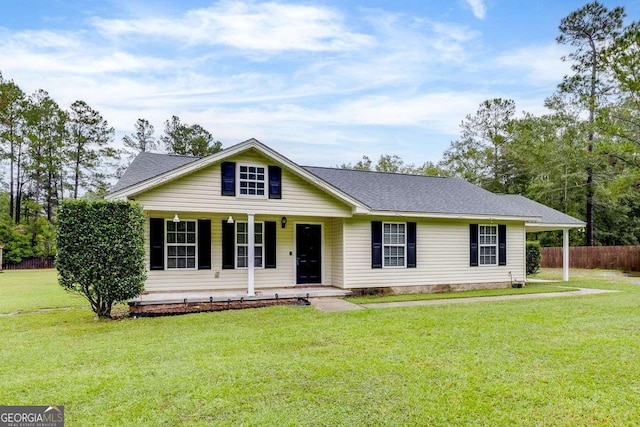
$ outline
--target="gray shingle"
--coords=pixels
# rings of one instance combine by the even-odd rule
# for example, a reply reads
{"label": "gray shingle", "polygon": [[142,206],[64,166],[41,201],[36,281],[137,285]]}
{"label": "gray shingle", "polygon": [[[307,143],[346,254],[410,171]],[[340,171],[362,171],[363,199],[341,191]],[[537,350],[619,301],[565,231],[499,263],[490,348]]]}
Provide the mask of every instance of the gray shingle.
{"label": "gray shingle", "polygon": [[585,226],[584,222],[551,208],[527,198],[520,195],[498,195],[508,203],[512,203],[524,211],[530,213],[530,215],[538,216],[542,218],[539,224],[568,224],[580,226]]}
{"label": "gray shingle", "polygon": [[121,190],[172,170],[184,165],[200,159],[200,157],[182,156],[176,155],[141,152],[136,157],[120,179],[111,190],[112,193]]}
{"label": "gray shingle", "polygon": [[451,178],[401,174],[316,167],[305,167],[305,169],[355,198],[374,210],[425,213],[522,216],[536,216],[527,212],[521,205],[504,199],[497,195],[458,178]]}

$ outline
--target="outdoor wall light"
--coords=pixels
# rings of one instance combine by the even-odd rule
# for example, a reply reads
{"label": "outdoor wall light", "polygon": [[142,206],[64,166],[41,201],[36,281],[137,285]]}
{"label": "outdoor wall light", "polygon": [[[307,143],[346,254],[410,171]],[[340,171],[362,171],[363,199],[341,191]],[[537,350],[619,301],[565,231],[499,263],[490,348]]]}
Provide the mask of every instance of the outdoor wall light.
{"label": "outdoor wall light", "polygon": [[180,219],[177,213],[176,213],[173,219],[174,224],[175,223],[179,223],[180,221]]}
{"label": "outdoor wall light", "polygon": [[229,224],[233,224],[234,222],[234,220],[232,216],[230,214],[227,220],[228,225]]}
{"label": "outdoor wall light", "polygon": [[287,219],[284,215],[281,219],[281,227],[284,229],[286,227]]}

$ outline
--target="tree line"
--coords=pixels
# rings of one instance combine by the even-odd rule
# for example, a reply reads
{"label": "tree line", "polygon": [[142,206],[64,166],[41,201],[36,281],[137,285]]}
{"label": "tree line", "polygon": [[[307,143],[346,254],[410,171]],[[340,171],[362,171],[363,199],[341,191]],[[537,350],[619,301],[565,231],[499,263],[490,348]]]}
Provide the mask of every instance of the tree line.
{"label": "tree line", "polygon": [[49,256],[55,254],[55,214],[61,201],[65,199],[102,198],[111,184],[109,177],[121,175],[129,162],[140,152],[158,149],[160,143],[167,152],[180,155],[205,156],[221,150],[221,143],[213,138],[212,134],[200,125],[183,123],[176,115],[165,121],[165,131],[158,141],[154,135],[154,127],[145,119],[138,119],[135,125],[135,132],[123,138],[123,150],[113,147],[114,130],[99,112],[80,99],[64,110],[45,90],[39,89],[29,96],[12,80],[4,78],[0,71],[0,158],[6,167],[2,180],[4,191],[0,192],[0,243],[5,244],[5,260],[18,262],[22,258],[32,256]]}
{"label": "tree line", "polygon": [[[399,156],[383,154],[375,164],[367,155],[356,163],[340,165],[346,168],[460,177],[493,192],[523,195],[585,221],[585,230],[572,233],[572,243],[584,245],[638,245],[640,240],[640,22],[624,26],[625,11],[623,7],[607,8],[597,1],[588,4],[562,19],[556,41],[573,49],[563,60],[571,64],[571,73],[565,76],[545,101],[548,113],[543,115],[525,114],[516,118],[516,105],[512,99],[495,98],[482,102],[476,112],[465,117],[460,126],[460,137],[451,143],[439,162],[429,162],[422,165],[405,164]],[[541,236],[543,244],[560,244],[559,236],[555,234]]]}

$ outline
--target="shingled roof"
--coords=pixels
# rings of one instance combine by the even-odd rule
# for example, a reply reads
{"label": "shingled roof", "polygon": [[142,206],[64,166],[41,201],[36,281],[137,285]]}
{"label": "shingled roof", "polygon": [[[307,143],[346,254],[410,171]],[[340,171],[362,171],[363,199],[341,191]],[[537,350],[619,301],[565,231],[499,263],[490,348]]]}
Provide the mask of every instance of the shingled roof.
{"label": "shingled roof", "polygon": [[373,210],[382,211],[419,212],[468,215],[491,215],[533,217],[541,217],[540,224],[572,224],[578,226],[583,225],[583,222],[519,195],[503,195],[490,192],[459,178],[439,177],[317,167],[305,167],[305,169],[346,193],[359,200]]}
{"label": "shingled roof", "polygon": [[141,152],[134,159],[118,182],[114,186],[111,190],[112,193],[126,188],[175,169],[184,165],[200,159],[201,157],[184,156],[169,154],[162,154],[145,152]]}
{"label": "shingled roof", "polygon": [[585,222],[579,220],[549,207],[520,195],[514,195],[503,194],[498,195],[504,202],[513,204],[517,208],[527,212],[531,215],[540,217],[542,219],[535,224],[543,225],[565,225],[569,224],[577,226],[584,226]]}
{"label": "shingled roof", "polygon": [[[522,218],[540,218],[539,224],[567,225],[577,227],[584,226],[583,222],[550,208],[521,196],[513,195],[500,195],[492,193],[458,178],[438,177],[319,167],[303,167],[304,170],[319,178],[329,186],[340,191],[366,206],[372,211],[453,215],[510,216]],[[200,157],[194,157],[152,153],[141,153],[135,159],[118,182],[112,189],[112,193],[135,185],[201,159]]]}

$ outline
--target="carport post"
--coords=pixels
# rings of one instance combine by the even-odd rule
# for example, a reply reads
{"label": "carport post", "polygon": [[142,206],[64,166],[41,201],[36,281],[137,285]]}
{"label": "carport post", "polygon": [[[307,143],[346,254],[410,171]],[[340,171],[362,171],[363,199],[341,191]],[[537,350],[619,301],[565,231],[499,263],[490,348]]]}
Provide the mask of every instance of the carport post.
{"label": "carport post", "polygon": [[563,231],[563,281],[569,281],[569,229],[565,228]]}

